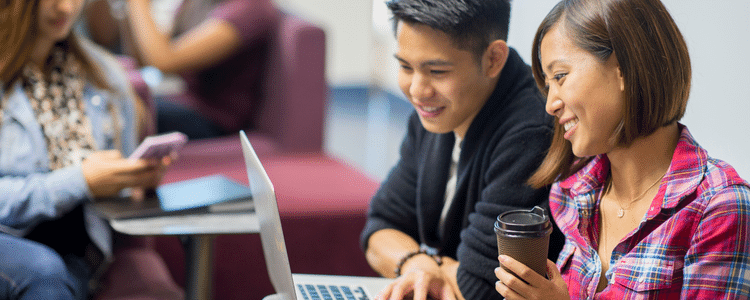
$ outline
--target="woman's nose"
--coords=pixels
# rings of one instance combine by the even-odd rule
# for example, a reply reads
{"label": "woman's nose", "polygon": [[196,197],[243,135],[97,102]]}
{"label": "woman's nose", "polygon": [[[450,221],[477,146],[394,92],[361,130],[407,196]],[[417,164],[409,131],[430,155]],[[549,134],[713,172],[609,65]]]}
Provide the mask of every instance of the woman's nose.
{"label": "woman's nose", "polygon": [[555,116],[557,116],[562,110],[564,106],[564,104],[562,100],[560,100],[551,90],[548,92],[546,104],[545,108],[548,114]]}

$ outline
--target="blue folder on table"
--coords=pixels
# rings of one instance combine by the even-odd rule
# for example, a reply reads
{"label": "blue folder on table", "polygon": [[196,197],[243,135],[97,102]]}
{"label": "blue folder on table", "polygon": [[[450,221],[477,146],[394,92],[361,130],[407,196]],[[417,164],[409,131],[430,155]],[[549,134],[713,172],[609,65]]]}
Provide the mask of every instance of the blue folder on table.
{"label": "blue folder on table", "polygon": [[162,210],[167,211],[174,211],[206,207],[227,202],[234,202],[248,200],[252,196],[250,188],[237,182],[220,175],[212,175],[163,185],[157,188],[156,191]]}
{"label": "blue folder on table", "polygon": [[226,177],[222,175],[213,175],[167,184],[157,187],[155,195],[141,201],[134,201],[128,197],[120,197],[94,200],[94,208],[99,214],[108,219],[117,219],[161,216],[207,212],[218,212],[249,211],[254,209],[251,191],[249,187]]}

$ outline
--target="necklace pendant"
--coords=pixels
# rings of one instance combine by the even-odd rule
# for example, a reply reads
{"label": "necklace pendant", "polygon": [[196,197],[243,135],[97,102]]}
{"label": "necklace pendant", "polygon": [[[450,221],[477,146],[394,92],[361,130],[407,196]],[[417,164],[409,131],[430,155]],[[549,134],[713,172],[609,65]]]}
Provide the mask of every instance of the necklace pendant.
{"label": "necklace pendant", "polygon": [[620,208],[617,215],[618,218],[622,218],[624,216],[625,212],[622,208]]}

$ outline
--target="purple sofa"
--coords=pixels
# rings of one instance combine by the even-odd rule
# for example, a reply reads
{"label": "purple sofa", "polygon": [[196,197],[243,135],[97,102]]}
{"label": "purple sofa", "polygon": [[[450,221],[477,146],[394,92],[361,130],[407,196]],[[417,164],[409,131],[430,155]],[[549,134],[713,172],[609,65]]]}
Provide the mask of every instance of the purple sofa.
{"label": "purple sofa", "polygon": [[[274,184],[292,270],[296,273],[372,276],[376,275],[367,264],[358,243],[359,234],[364,225],[369,201],[379,184],[355,168],[323,151],[324,116],[328,94],[325,78],[325,33],[321,28],[293,15],[286,15],[281,19],[274,37],[269,74],[266,84],[266,99],[256,127],[245,131]],[[213,270],[211,299],[261,299],[274,291],[267,274],[259,236],[255,234],[239,235],[219,235],[213,241]],[[215,174],[221,174],[246,184],[247,178],[238,133],[223,137],[191,141],[180,151],[180,158],[170,167],[162,183],[167,183]],[[185,279],[185,256],[178,237],[166,237],[139,238],[151,250],[156,250],[175,282],[184,289]],[[162,270],[157,262],[157,272]]]}

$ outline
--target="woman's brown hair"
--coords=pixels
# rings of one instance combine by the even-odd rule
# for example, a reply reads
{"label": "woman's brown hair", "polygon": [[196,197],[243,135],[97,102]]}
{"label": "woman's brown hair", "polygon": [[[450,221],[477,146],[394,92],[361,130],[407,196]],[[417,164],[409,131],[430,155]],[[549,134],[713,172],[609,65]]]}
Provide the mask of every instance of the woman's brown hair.
{"label": "woman's brown hair", "polygon": [[[532,69],[537,85],[546,97],[545,79],[540,59],[541,40],[555,26],[559,26],[575,45],[597,57],[603,63],[615,52],[625,83],[624,117],[612,136],[617,145],[624,146],[630,145],[635,139],[649,135],[659,128],[680,120],[684,114],[691,85],[691,67],[687,47],[683,37],[666,8],[659,0],[562,0],[548,14],[538,28],[532,48]],[[577,158],[573,155],[571,144],[563,138],[564,131],[561,124],[556,124],[552,144],[542,164],[528,181],[531,186],[540,187],[568,177],[582,168],[592,158]]]}
{"label": "woman's brown hair", "polygon": [[[6,89],[19,78],[24,66],[29,62],[31,50],[34,46],[38,33],[37,22],[39,6],[39,0],[0,0],[0,41],[4,42],[0,50],[0,80],[2,89]],[[83,50],[80,45],[76,34],[71,30],[70,35],[65,40],[58,42],[58,45],[71,52],[78,58],[86,75],[99,88],[110,89],[103,73]]]}

